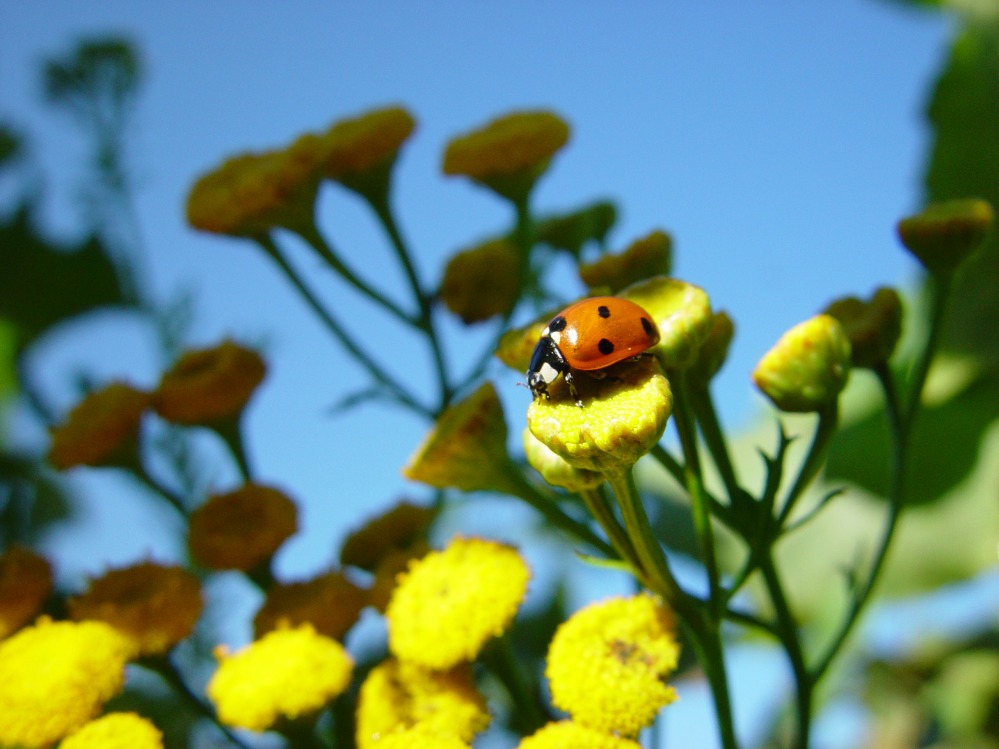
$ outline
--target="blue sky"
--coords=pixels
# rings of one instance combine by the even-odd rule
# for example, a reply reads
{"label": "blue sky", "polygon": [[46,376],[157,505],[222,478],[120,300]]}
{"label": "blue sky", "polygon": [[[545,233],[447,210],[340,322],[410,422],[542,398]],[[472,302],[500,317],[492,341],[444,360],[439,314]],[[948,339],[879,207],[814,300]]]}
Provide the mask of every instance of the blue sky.
{"label": "blue sky", "polygon": [[[420,122],[397,167],[394,203],[425,280],[436,280],[450,253],[508,225],[508,208],[481,189],[440,176],[440,154],[447,139],[510,109],[548,107],[572,123],[572,138],[536,191],[537,209],[557,212],[604,196],[618,201],[622,216],[611,242],[616,249],[657,227],[675,237],[675,274],[702,287],[737,320],[737,339],[715,390],[728,424],[744,425],[763,408],[747,377],[756,360],[782,332],[838,295],[911,282],[915,269],[893,239],[894,220],[920,205],[920,171],[929,136],[922,114],[929,85],[944,56],[950,30],[944,17],[883,0],[721,2],[324,3],[63,1],[0,4],[0,116],[29,132],[51,189],[45,218],[59,231],[69,231],[79,213],[72,195],[79,175],[65,168],[84,156],[82,143],[40,101],[37,63],[83,34],[124,33],[139,45],[149,76],[137,114],[131,154],[139,179],[138,205],[153,289],[164,300],[188,289],[197,295],[192,344],[210,344],[227,335],[265,344],[272,370],[248,417],[249,443],[261,478],[285,487],[303,503],[303,531],[280,560],[287,575],[306,575],[330,561],[343,533],[401,495],[423,496],[398,475],[426,425],[381,406],[334,418],[322,413],[328,404],[363,385],[363,375],[324,334],[252,245],[187,230],[181,208],[195,176],[235,151],[283,145],[299,133],[386,103],[404,103]],[[81,365],[100,377],[128,376],[147,386],[157,378],[154,342],[139,326],[100,320],[51,339],[36,359],[43,385],[60,406],[71,405],[61,366]],[[120,537],[121,518],[162,519],[153,511],[100,500],[89,502],[88,524],[76,532],[104,537],[105,560],[63,543],[67,568],[97,573],[105,562],[125,563],[146,552],[170,556],[156,530]],[[335,243],[364,273],[391,259],[387,247],[354,197],[330,188],[321,196],[321,220]],[[379,342],[383,356],[426,388],[427,363],[341,286],[320,280],[352,328]],[[520,434],[528,395],[513,373],[496,370],[513,437]],[[455,361],[462,359],[464,332],[453,324],[448,349]],[[403,279],[391,273],[370,275],[401,295]],[[565,297],[580,291],[570,268],[564,269]],[[83,480],[91,495],[105,490],[91,477]],[[496,533],[494,520],[486,512],[479,522]],[[217,482],[224,489],[232,474],[222,468]]]}

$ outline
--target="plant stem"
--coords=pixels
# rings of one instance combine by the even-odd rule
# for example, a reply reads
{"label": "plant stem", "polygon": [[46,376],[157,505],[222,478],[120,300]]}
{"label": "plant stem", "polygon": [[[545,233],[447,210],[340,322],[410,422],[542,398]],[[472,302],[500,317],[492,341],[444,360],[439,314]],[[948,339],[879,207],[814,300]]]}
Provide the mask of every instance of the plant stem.
{"label": "plant stem", "polygon": [[629,563],[638,575],[641,571],[642,567],[636,551],[627,534],[618,521],[609,505],[601,487],[580,490],[580,495],[590,513],[596,520],[610,540],[620,559]]}
{"label": "plant stem", "polygon": [[690,400],[699,428],[728,494],[730,506],[736,501],[736,497],[741,490],[735,471],[707,383],[688,384]]}
{"label": "plant stem", "polygon": [[386,388],[400,403],[431,420],[435,419],[435,413],[420,403],[399,383],[393,378],[370,357],[321,303],[283,256],[277,246],[267,234],[255,238],[270,257],[276,262],[283,273],[330,332],[355,360],[365,369],[374,380]]}
{"label": "plant stem", "polygon": [[800,466],[794,483],[783,500],[777,519],[777,528],[783,527],[790,516],[794,506],[805,490],[822,468],[831,439],[836,431],[838,420],[838,410],[836,401],[834,401],[818,413],[818,421],[808,453]]}

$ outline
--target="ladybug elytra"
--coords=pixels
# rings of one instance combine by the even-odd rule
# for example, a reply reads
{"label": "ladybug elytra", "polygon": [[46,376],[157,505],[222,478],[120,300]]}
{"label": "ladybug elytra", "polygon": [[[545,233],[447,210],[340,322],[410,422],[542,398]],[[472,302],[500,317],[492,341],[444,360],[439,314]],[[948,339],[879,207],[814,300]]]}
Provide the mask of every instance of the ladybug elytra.
{"label": "ladybug elytra", "polygon": [[575,387],[573,371],[582,371],[595,374],[600,370],[645,352],[659,341],[660,335],[650,315],[637,304],[618,297],[602,296],[585,299],[569,306],[552,319],[542,333],[532,355],[527,373],[527,384],[535,398],[549,397],[548,387],[559,375],[563,376],[577,405],[582,406]]}

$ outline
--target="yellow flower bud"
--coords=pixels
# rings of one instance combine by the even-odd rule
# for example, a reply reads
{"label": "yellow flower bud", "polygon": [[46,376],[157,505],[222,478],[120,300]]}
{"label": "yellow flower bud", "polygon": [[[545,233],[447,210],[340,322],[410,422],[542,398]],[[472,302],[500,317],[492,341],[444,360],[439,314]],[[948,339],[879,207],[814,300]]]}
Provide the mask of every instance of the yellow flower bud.
{"label": "yellow flower bud", "polygon": [[664,276],[670,272],[672,239],[665,231],[656,230],[644,237],[637,239],[619,255],[605,255],[593,262],[578,267],[580,278],[590,289],[601,288],[612,295],[629,285],[656,276]]}
{"label": "yellow flower bud", "polygon": [[205,425],[236,417],[240,414],[266,373],[264,361],[256,352],[227,340],[217,347],[188,351],[163,376],[153,396],[153,406],[163,418],[176,423]]}
{"label": "yellow flower bud", "polygon": [[528,463],[551,485],[565,489],[571,492],[576,492],[596,487],[605,480],[603,473],[575,468],[537,439],[529,429],[525,428],[523,432],[523,445]]}
{"label": "yellow flower bud", "polygon": [[449,141],[443,159],[443,170],[446,175],[463,175],[507,198],[516,202],[523,200],[530,191],[537,179],[546,171],[551,159],[569,140],[569,125],[557,115],[546,111],[523,111],[512,113],[494,120],[482,127]]}
{"label": "yellow flower bud", "polygon": [[905,247],[932,273],[949,273],[955,270],[965,258],[977,249],[991,230],[994,220],[994,213],[991,205],[983,199],[962,199],[929,204],[919,213],[900,220],[897,226],[898,236]]}
{"label": "yellow flower bud", "polygon": [[850,340],[852,355],[852,367],[872,368],[889,360],[901,335],[902,315],[901,302],[898,295],[893,289],[882,287],[877,290],[869,301],[863,301],[855,297],[846,297],[833,302],[823,311],[839,321]]}
{"label": "yellow flower bud", "polygon": [[350,534],[345,540],[341,548],[340,559],[341,564],[353,566],[369,571],[374,571],[383,558],[394,551],[425,541],[431,524],[437,514],[437,510],[403,501],[393,506],[390,510],[371,519],[360,529]]}
{"label": "yellow flower bud", "polygon": [[7,637],[22,627],[38,614],[52,590],[52,568],[45,558],[22,546],[14,545],[0,554],[0,641]]}
{"label": "yellow flower bud", "polygon": [[720,311],[712,314],[712,325],[708,337],[698,351],[696,361],[688,368],[688,375],[692,382],[701,382],[706,383],[714,377],[724,364],[734,333],[734,323],[726,312]]}
{"label": "yellow flower bud", "polygon": [[641,749],[641,744],[629,738],[621,737],[566,720],[547,724],[530,736],[526,737],[517,745],[516,749],[565,749],[569,746],[573,749]]}
{"label": "yellow flower bud", "polygon": [[296,504],[282,492],[274,488],[257,484],[247,484],[231,492],[212,496],[190,515],[188,546],[194,561],[210,569],[233,569],[249,572],[269,560],[287,539],[298,530]]}
{"label": "yellow flower bud", "polygon": [[465,491],[487,490],[516,493],[516,485],[511,483],[508,472],[513,468],[506,447],[507,427],[499,399],[492,384],[487,382],[469,396],[447,408],[403,470],[405,478],[440,488],[456,488]]}
{"label": "yellow flower bud", "polygon": [[588,376],[576,378],[576,387],[585,407],[577,406],[562,377],[550,386],[550,399],[534,399],[528,409],[527,420],[529,429],[540,442],[575,468],[598,472],[619,471],[631,466],[651,449],[661,438],[672,409],[672,392],[657,358],[644,356],[636,360],[623,362],[605,370],[607,376],[600,379]]}
{"label": "yellow flower bud", "polygon": [[529,324],[506,331],[500,339],[494,355],[504,364],[514,370],[523,373],[528,369],[532,355],[542,333],[558,310],[552,310],[544,313]]}
{"label": "yellow flower bud", "polygon": [[847,382],[850,368],[850,342],[840,323],[829,315],[821,314],[797,325],[785,333],[758,363],[752,374],[754,383],[780,410],[791,412],[808,412],[821,410],[834,401]]}
{"label": "yellow flower bud", "polygon": [[509,311],[517,300],[520,289],[520,253],[513,243],[505,239],[495,239],[458,253],[451,258],[447,264],[438,294],[449,310],[462,318],[464,324],[472,324]]}
{"label": "yellow flower bud", "polygon": [[660,334],[660,342],[650,350],[658,357],[666,370],[683,369],[693,363],[701,346],[711,333],[713,318],[708,295],[699,287],[670,277],[658,276],[634,284],[622,290],[618,295],[638,304],[648,312],[657,326]]}
{"label": "yellow flower bud", "polygon": [[98,466],[113,465],[124,459],[136,447],[142,415],[150,404],[150,395],[123,382],[114,382],[105,387],[90,393],[74,407],[64,422],[52,430],[49,461],[55,468],[62,470],[81,465]]}
{"label": "yellow flower bud", "polygon": [[145,562],[133,566],[111,570],[91,582],[86,593],[68,600],[69,615],[76,621],[92,620],[105,622],[130,641],[132,648],[130,655],[152,655],[164,653],[191,634],[203,608],[199,580],[182,567],[161,565],[150,562]]}

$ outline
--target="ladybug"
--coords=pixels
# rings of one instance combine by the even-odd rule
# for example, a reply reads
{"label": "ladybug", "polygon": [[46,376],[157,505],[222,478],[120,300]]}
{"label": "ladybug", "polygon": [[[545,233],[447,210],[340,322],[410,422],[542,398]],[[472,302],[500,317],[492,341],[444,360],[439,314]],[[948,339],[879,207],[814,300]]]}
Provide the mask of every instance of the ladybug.
{"label": "ladybug", "polygon": [[526,375],[527,384],[536,399],[542,397],[549,398],[548,387],[559,375],[563,376],[577,405],[582,406],[574,382],[574,370],[585,371],[596,376],[603,376],[597,371],[645,352],[660,340],[659,331],[646,311],[635,303],[618,297],[602,296],[585,299],[569,306],[552,319],[542,333],[532,355]]}

